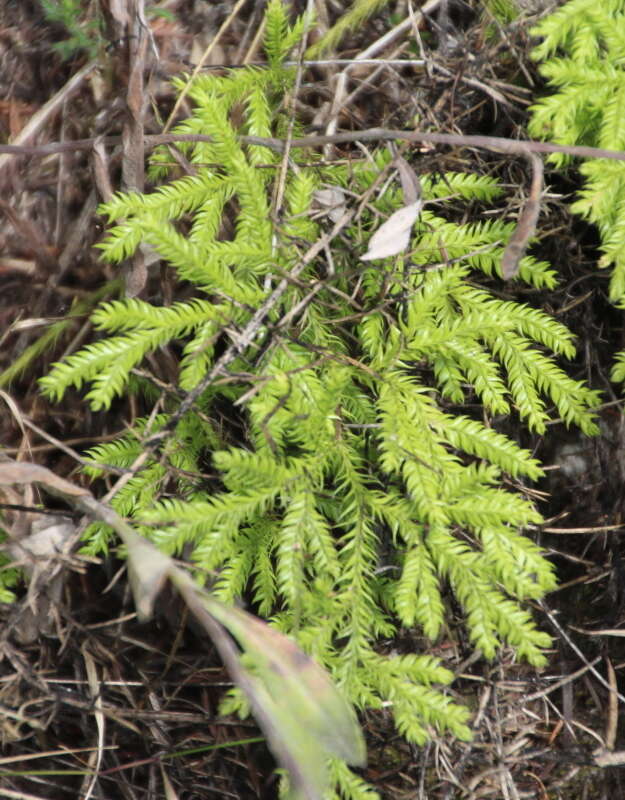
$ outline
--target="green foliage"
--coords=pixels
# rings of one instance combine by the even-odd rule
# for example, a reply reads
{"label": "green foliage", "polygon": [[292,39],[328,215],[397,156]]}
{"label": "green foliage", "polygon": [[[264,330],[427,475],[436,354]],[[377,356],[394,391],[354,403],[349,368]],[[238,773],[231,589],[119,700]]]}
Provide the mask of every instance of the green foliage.
{"label": "green foliage", "polygon": [[[20,583],[22,575],[22,570],[11,566],[13,559],[6,553],[0,550],[0,603],[11,603],[15,601],[16,597],[13,588]],[[7,542],[8,537],[5,531],[2,527],[0,518],[0,549]]]}
{"label": "green foliage", "polygon": [[83,5],[79,0],[40,0],[43,11],[48,21],[59,25],[67,30],[67,38],[53,45],[53,49],[65,60],[69,59],[82,52],[86,53],[89,59],[97,57],[103,45],[102,26],[101,18],[97,17],[89,19],[84,12]]}
{"label": "green foliage", "polygon": [[57,342],[70,334],[75,328],[76,320],[87,315],[101,299],[119,291],[121,287],[121,279],[114,279],[87,296],[74,302],[70,311],[66,314],[65,318],[54,323],[47,327],[44,333],[24,350],[9,366],[0,373],[0,387],[10,385],[13,381],[27,372],[41,355],[51,350]]}
{"label": "green foliage", "polygon": [[519,4],[513,0],[484,0],[485,14],[487,20],[490,15],[501,24],[505,25],[515,20],[519,15]]}
{"label": "green foliage", "polygon": [[330,51],[337,46],[347,33],[358,29],[377,11],[389,4],[389,0],[353,0],[352,6],[344,14],[340,15],[334,25],[325,33],[323,37],[306,51],[306,58],[317,58]]}
{"label": "green foliage", "polygon": [[[623,64],[625,49],[625,2],[621,0],[608,0],[598,3],[593,0],[572,0],[543,20],[532,31],[544,41],[533,51],[533,56],[542,62],[540,69],[553,92],[535,104],[529,128],[530,134],[562,144],[578,144],[617,150],[625,150],[625,127],[622,111],[625,94],[625,70]],[[571,209],[597,225],[601,238],[603,255],[598,266],[613,268],[610,284],[610,296],[613,301],[622,301],[625,296],[625,163],[598,159],[588,159],[579,168],[584,178],[584,187]],[[558,166],[569,162],[570,158],[561,154],[555,154],[549,157]]]}
{"label": "green foliage", "polygon": [[[310,262],[268,311],[255,345],[241,343],[238,355],[179,422],[162,449],[117,495],[113,504],[167,554],[190,553],[200,577],[212,576],[214,594],[227,603],[245,595],[276,628],[289,634],[333,674],[351,701],[363,709],[391,709],[398,731],[419,745],[436,729],[469,738],[468,711],[452,702],[440,687],[453,678],[433,657],[409,651],[385,654],[380,642],[416,625],[429,640],[442,635],[450,593],[464,610],[470,640],[490,658],[504,642],[533,664],[542,665],[549,636],[538,631],[521,602],[540,597],[555,586],[554,569],[523,530],[540,522],[540,516],[522,490],[521,481],[539,478],[543,470],[530,453],[494,428],[496,415],[516,414],[532,430],[542,432],[554,414],[590,434],[596,430],[592,411],[598,395],[568,376],[558,362],[575,355],[571,333],[542,311],[499,298],[479,286],[480,275],[500,275],[500,260],[512,227],[497,220],[462,225],[446,219],[442,196],[490,204],[501,191],[493,179],[449,173],[443,183],[424,175],[422,183],[427,206],[415,228],[409,255],[365,263],[358,260],[370,232],[403,202],[398,189],[388,187],[332,247],[332,270],[322,256]],[[270,150],[240,144],[240,132],[274,136],[287,126],[280,100],[293,74],[280,65],[296,39],[279,1],[268,6],[268,69],[247,67],[224,77],[201,75],[189,89],[195,110],[177,131],[212,135],[211,143],[180,145],[195,173],[164,184],[152,193],[119,195],[101,209],[114,225],[101,247],[107,260],[119,262],[147,243],[196,294],[165,308],[136,298],[104,303],[92,318],[103,337],[56,365],[41,383],[46,395],[59,400],[69,388],[91,385],[87,397],[93,410],[108,409],[115,398],[146,387],[132,372],[150,354],[175,345],[180,356],[176,387],[163,398],[160,415],[139,422],[128,435],[90,451],[94,461],[128,468],[142,450],[141,440],[166,426],[183,393],[195,388],[284,277],[294,269],[327,224],[310,212],[315,190],[329,184],[361,192],[370,186],[389,159],[383,151],[371,162],[343,167],[310,166],[316,155],[293,149],[281,210],[271,200],[278,159]],[[529,256],[522,260],[521,277],[535,286],[553,286],[550,266]],[[370,789],[338,762],[332,768],[345,796],[371,798]],[[95,553],[110,546],[110,531],[92,526],[86,548]],[[152,177],[166,177],[169,154],[155,153]],[[246,708],[241,696],[234,692],[225,704],[229,710]],[[209,459],[219,479],[209,483],[201,476]],[[232,125],[234,107],[244,119],[238,129]]]}

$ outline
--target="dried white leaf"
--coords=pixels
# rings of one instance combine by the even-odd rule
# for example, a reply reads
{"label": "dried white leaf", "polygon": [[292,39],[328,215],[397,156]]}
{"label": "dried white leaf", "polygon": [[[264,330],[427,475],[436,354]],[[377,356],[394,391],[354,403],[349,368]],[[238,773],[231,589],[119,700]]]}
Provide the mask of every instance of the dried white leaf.
{"label": "dried white leaf", "polygon": [[418,217],[423,205],[422,199],[418,199],[417,201],[406,206],[393,213],[385,223],[374,233],[369,242],[369,248],[366,254],[360,257],[365,261],[383,258],[398,254],[407,248],[410,240],[412,226]]}
{"label": "dried white leaf", "polygon": [[9,552],[16,560],[29,562],[27,571],[32,572],[32,564],[38,566],[38,572],[44,571],[62,552],[65,544],[75,533],[75,525],[72,519],[61,515],[47,516],[40,520],[33,522],[30,535],[21,539],[13,539],[7,548]]}
{"label": "dried white leaf", "polygon": [[162,553],[148,541],[136,534],[125,541],[129,552],[127,560],[129,579],[134,596],[138,619],[146,622],[152,615],[154,605],[156,598],[163,586],[172,567],[173,562],[170,557]]}
{"label": "dried white leaf", "polygon": [[72,519],[63,515],[49,515],[32,523],[30,535],[24,536],[15,536],[16,530],[11,530],[12,537],[6,549],[12,558],[22,565],[29,576],[27,603],[21,610],[19,622],[14,631],[17,640],[24,645],[33,643],[40,634],[49,635],[54,629],[55,610],[61,598],[66,577],[66,572],[60,559],[76,532],[76,525]]}
{"label": "dried white leaf", "polygon": [[313,195],[315,204],[323,213],[327,214],[332,222],[336,222],[342,217],[346,210],[346,199],[344,191],[339,187],[329,187],[331,188],[316,190]]}

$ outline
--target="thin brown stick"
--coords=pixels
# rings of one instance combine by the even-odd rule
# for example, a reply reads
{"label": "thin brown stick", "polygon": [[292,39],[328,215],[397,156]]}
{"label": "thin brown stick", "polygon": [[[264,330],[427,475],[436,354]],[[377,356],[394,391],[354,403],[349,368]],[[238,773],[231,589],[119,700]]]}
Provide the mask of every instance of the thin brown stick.
{"label": "thin brown stick", "polygon": [[[291,140],[291,147],[318,147],[327,144],[343,144],[361,141],[406,141],[415,143],[436,144],[473,148],[514,155],[525,155],[529,153],[560,153],[581,158],[604,158],[614,160],[625,160],[625,151],[619,151],[579,145],[562,145],[532,140],[517,140],[500,137],[403,131],[380,128],[373,128],[361,131],[345,132],[329,135],[312,135]],[[62,142],[54,142],[43,145],[12,145],[0,144],[0,154],[41,157],[61,152],[92,149],[96,138],[89,138]],[[146,149],[152,149],[161,145],[183,142],[212,142],[214,137],[198,134],[160,134],[144,136]],[[241,141],[245,144],[264,146],[279,152],[284,151],[285,143],[283,139],[252,136],[241,136]],[[118,146],[121,142],[121,136],[110,136],[99,139],[105,146]]]}
{"label": "thin brown stick", "polygon": [[613,751],[616,743],[618,724],[618,709],[617,686],[617,680],[615,671],[609,658],[606,657],[606,663],[608,679],[611,688],[608,698],[608,712],[606,722],[605,743],[607,750]]}
{"label": "thin brown stick", "polygon": [[[15,138],[19,143],[12,146],[17,148],[28,147],[27,143],[44,127],[47,122],[82,85],[87,78],[97,67],[97,61],[92,61],[86,65],[78,72],[52,97],[32,116],[26,125]],[[0,169],[1,171],[9,160],[5,158],[0,158]],[[0,150],[2,154],[10,154],[11,151]]]}
{"label": "thin brown stick", "polygon": [[[567,644],[590,670],[594,676],[604,688],[612,693],[613,689],[603,676],[598,672],[568,635],[549,610],[544,602],[539,602],[540,607],[558,633]],[[616,692],[617,696],[620,701],[625,704],[625,698],[620,692]]]}
{"label": "thin brown stick", "polygon": [[[144,78],[148,43],[147,26],[144,22],[144,0],[132,0],[129,4],[129,12],[131,17],[130,34],[128,48],[129,75],[126,96],[127,114],[122,133],[122,185],[125,191],[143,192],[145,185],[145,127],[146,95],[144,87]],[[143,249],[139,246],[124,269],[126,296],[133,297],[138,296],[146,284],[148,275],[146,261]]]}

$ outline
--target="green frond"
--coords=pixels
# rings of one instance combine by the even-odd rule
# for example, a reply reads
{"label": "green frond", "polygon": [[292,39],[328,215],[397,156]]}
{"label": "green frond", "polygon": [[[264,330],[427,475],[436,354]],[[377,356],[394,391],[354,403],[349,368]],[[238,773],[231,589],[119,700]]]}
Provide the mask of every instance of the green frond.
{"label": "green frond", "polygon": [[[94,410],[108,408],[113,397],[122,390],[128,378],[129,371],[141,360],[152,344],[148,337],[133,338],[129,336],[112,340],[108,339],[88,345],[80,352],[68,357],[65,361],[54,364],[51,372],[39,380],[44,394],[54,400],[60,400],[67,389],[72,386],[80,389],[86,381],[96,381],[102,392],[91,396],[91,405]],[[107,385],[109,376],[114,377],[116,384],[112,387]],[[115,363],[120,355],[126,356],[121,363]]]}
{"label": "green frond", "polygon": [[481,528],[476,527],[478,537],[483,549],[484,558],[495,572],[497,580],[510,595],[519,599],[540,597],[546,592],[553,590],[556,584],[554,567],[545,558],[543,552],[526,536],[521,535],[510,526],[506,520],[500,525],[493,525]]}
{"label": "green frond", "polygon": [[625,381],[625,352],[621,351],[616,355],[614,364],[610,376],[612,381],[620,383]]}
{"label": "green frond", "polygon": [[124,260],[131,257],[136,251],[143,239],[143,233],[141,229],[131,221],[127,220],[110,230],[107,239],[95,246],[102,250],[105,258],[112,263],[120,263]]}
{"label": "green frond", "polygon": [[[118,439],[90,448],[84,457],[100,464],[106,464],[116,468],[129,468],[141,452],[142,447],[140,439],[137,435],[128,434]],[[86,474],[93,478],[102,476],[106,470],[98,467],[88,465],[83,468]]]}
{"label": "green frond", "polygon": [[[535,34],[543,37],[543,42],[533,51],[534,58],[544,61],[539,69],[547,79],[552,92],[534,106],[529,128],[530,135],[548,138],[562,144],[582,144],[617,150],[625,148],[625,128],[621,111],[625,94],[625,71],[623,67],[625,51],[625,38],[622,33],[625,23],[625,8],[620,0],[595,3],[590,0],[571,0],[560,9],[542,20],[534,30]],[[610,298],[616,302],[625,294],[625,259],[622,255],[625,238],[625,194],[622,163],[590,158],[580,167],[586,181],[571,210],[584,216],[597,225],[601,236],[603,256],[598,266],[613,266],[610,287]],[[553,163],[560,165],[570,162],[570,158],[560,155],[550,156]]]}
{"label": "green frond", "polygon": [[423,745],[429,737],[425,724],[432,726],[442,732],[448,730],[459,739],[467,741],[471,739],[471,732],[467,724],[469,715],[468,710],[454,704],[452,700],[437,690],[429,688],[430,684],[436,682],[448,683],[453,676],[448,670],[440,668],[432,658],[409,655],[376,660],[375,676],[378,692],[392,705],[397,727],[400,733],[416,745]]}
{"label": "green frond", "polygon": [[224,603],[234,604],[237,599],[243,595],[253,570],[257,551],[257,543],[251,530],[242,530],[237,537],[236,548],[232,547],[230,554],[219,570],[219,574],[211,588],[212,592]]}
{"label": "green frond", "polygon": [[306,31],[310,28],[313,20],[305,14],[297,18],[293,25],[289,24],[286,7],[282,0],[270,0],[265,15],[265,32],[264,49],[270,66],[273,70],[281,67],[283,61],[287,59],[291,51],[301,40]]}
{"label": "green frond", "polygon": [[447,398],[451,402],[461,405],[466,400],[464,377],[463,373],[455,359],[447,354],[440,352],[431,353],[430,358],[437,384],[443,397]]}
{"label": "green frond", "polygon": [[618,80],[606,80],[608,93],[605,104],[601,104],[603,118],[599,134],[598,146],[603,148],[620,149],[625,148],[625,125],[623,120],[622,110],[625,99],[625,72],[619,71]]}
{"label": "green frond", "polygon": [[218,236],[222,222],[222,217],[226,204],[235,196],[235,188],[231,183],[227,183],[214,190],[209,197],[200,204],[195,211],[192,225],[188,235],[189,240],[197,247],[207,249],[214,243]]}
{"label": "green frond", "polygon": [[314,175],[308,172],[302,171],[293,178],[287,189],[285,198],[288,205],[290,217],[287,223],[286,232],[291,236],[312,239],[316,237],[317,227],[309,218],[313,197],[313,193],[317,187],[318,183]]}
{"label": "green frond", "polygon": [[530,452],[521,448],[506,436],[498,433],[480,422],[460,415],[446,417],[441,423],[441,434],[445,436],[452,446],[468,454],[484,459],[500,468],[514,477],[525,476],[532,480],[538,480],[544,473],[538,461],[531,457]]}
{"label": "green frond", "polygon": [[542,518],[531,504],[522,495],[479,485],[479,492],[465,493],[449,505],[449,516],[452,522],[469,529],[497,528],[507,524],[518,527],[526,527],[531,524],[539,523]]}
{"label": "green frond", "polygon": [[377,11],[388,4],[388,0],[354,0],[351,6],[345,13],[340,16],[334,26],[327,31],[323,37],[306,51],[305,57],[310,59],[318,57],[334,48],[348,31],[356,29],[363,25],[365,21]]}
{"label": "green frond", "polygon": [[255,522],[250,528],[250,534],[254,536],[256,544],[255,559],[252,569],[253,581],[253,592],[254,602],[260,615],[266,617],[270,616],[275,606],[277,591],[275,569],[271,554],[273,545],[273,535],[274,529],[270,520],[263,519]]}
{"label": "green frond", "polygon": [[616,27],[614,22],[625,10],[622,0],[605,0],[600,5],[592,0],[570,0],[566,4],[553,13],[543,18],[532,30],[532,35],[543,38],[543,42],[534,50],[533,57],[538,60],[547,58],[559,50],[574,50],[579,58],[594,61],[602,48],[602,39],[608,41],[612,38],[610,28]]}
{"label": "green frond", "polygon": [[142,226],[145,240],[154,247],[157,252],[176,269],[181,278],[211,288],[218,288],[223,295],[244,302],[245,296],[231,272],[217,255],[218,247],[214,247],[206,252],[201,248],[197,248],[188,238],[177,232],[173,226],[145,219]]}
{"label": "green frond", "polygon": [[430,200],[449,197],[450,192],[466,200],[478,200],[484,202],[490,202],[502,194],[502,190],[497,179],[487,175],[481,175],[470,173],[445,172],[439,179],[434,180],[427,175],[420,180],[424,198]]}
{"label": "green frond", "polygon": [[332,790],[329,795],[328,800],[380,800],[379,794],[359,776],[350,770],[344,762],[337,759],[332,759],[330,765],[330,781],[340,787],[340,793],[336,791]]}
{"label": "green frond", "polygon": [[162,329],[171,339],[187,335],[197,327],[209,321],[216,320],[215,305],[199,298],[184,302],[179,302],[167,307],[158,307],[136,298],[127,298],[123,300],[104,303],[94,312],[91,319],[97,329],[111,332]]}
{"label": "green frond", "polygon": [[269,64],[274,67],[280,65],[284,55],[283,48],[283,43],[288,31],[288,19],[285,4],[280,0],[272,0],[268,3],[265,18],[265,30],[264,49],[268,59]]}
{"label": "green frond", "polygon": [[289,504],[282,522],[276,556],[277,565],[276,570],[276,577],[279,590],[289,603],[296,609],[301,606],[301,595],[305,588],[304,569],[304,563],[306,556],[306,546],[307,530],[314,526],[319,521],[314,512],[314,503],[305,488],[299,492],[293,492],[289,499]]}
{"label": "green frond", "polygon": [[[271,137],[273,133],[272,128],[272,111],[264,88],[259,85],[253,85],[246,99],[246,104],[248,115],[246,122],[246,131],[249,135],[267,137]],[[247,149],[249,164],[256,165],[278,162],[278,155],[264,147],[250,145]]]}
{"label": "green frond", "polygon": [[215,305],[211,308],[218,318],[199,324],[196,328],[192,339],[186,343],[180,363],[179,382],[181,390],[190,391],[206,376],[214,362],[214,348],[221,329],[220,321],[228,319],[228,314],[226,308]]}
{"label": "green frond", "polygon": [[49,396],[60,398],[70,385],[79,388],[86,382],[91,382],[93,387],[87,396],[94,411],[108,408],[113,398],[122,393],[130,377],[130,371],[140,363],[147,354],[175,339],[188,335],[196,327],[206,323],[206,317],[214,316],[216,308],[205,301],[193,300],[187,303],[179,303],[167,308],[156,308],[136,298],[102,304],[93,316],[94,324],[100,329],[110,331],[127,331],[124,335],[107,339],[88,345],[80,352],[68,357],[64,362],[55,365],[49,375],[41,379],[42,390]]}
{"label": "green frond", "polygon": [[402,624],[409,628],[417,624],[430,639],[436,639],[444,620],[444,607],[441,596],[438,575],[430,554],[423,543],[413,547],[406,552],[400,577],[396,584],[394,595],[394,608]]}
{"label": "green frond", "polygon": [[23,374],[33,365],[39,356],[55,345],[74,329],[77,319],[92,311],[95,305],[111,295],[118,293],[121,287],[121,282],[119,278],[115,278],[80,300],[74,301],[70,310],[66,313],[64,318],[55,322],[48,326],[44,333],[28,346],[13,360],[11,364],[0,372],[0,387],[10,385],[14,379]]}
{"label": "green frond", "polygon": [[554,290],[558,284],[558,273],[552,268],[548,262],[538,260],[531,255],[526,255],[520,262],[519,276],[524,281],[538,289]]}
{"label": "green frond", "polygon": [[[513,0],[485,0],[484,4],[489,13],[502,25],[507,25],[517,19],[520,13],[519,4]],[[485,15],[485,16],[488,21],[488,15]]]}
{"label": "green frond", "polygon": [[[539,390],[548,395],[557,408],[560,415],[567,425],[575,425],[588,435],[593,435],[598,432],[594,409],[600,404],[600,393],[586,387],[583,382],[573,380],[559,367],[550,359],[534,350],[527,359],[526,365]],[[518,346],[517,352],[521,355],[524,349],[522,344],[518,339],[514,344]]]}
{"label": "green frond", "polygon": [[440,358],[447,356],[447,368],[454,364],[464,383],[465,379],[473,388],[487,409],[494,414],[505,413],[509,412],[509,405],[505,398],[506,393],[506,387],[501,377],[498,365],[492,359],[485,349],[473,340],[468,342],[459,338],[448,342],[446,347],[441,347],[441,352],[436,354],[433,359],[433,365],[437,378],[440,367]]}

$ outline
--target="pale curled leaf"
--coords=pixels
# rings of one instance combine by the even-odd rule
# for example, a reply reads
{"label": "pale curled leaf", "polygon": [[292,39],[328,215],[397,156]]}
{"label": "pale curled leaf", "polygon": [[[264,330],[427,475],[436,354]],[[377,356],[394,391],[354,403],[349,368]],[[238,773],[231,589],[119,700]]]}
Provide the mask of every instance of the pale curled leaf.
{"label": "pale curled leaf", "polygon": [[35,567],[38,572],[45,571],[56,560],[66,544],[75,535],[76,527],[70,517],[59,515],[57,516],[47,516],[40,520],[35,520],[32,524],[30,534],[22,538],[16,538],[7,545],[8,552],[18,561],[24,560],[28,562],[27,571],[31,573]]}
{"label": "pale curled leaf", "polygon": [[113,199],[114,195],[110,177],[110,168],[109,159],[103,141],[103,136],[101,135],[95,138],[93,149],[93,169],[96,186],[104,202],[109,202]]}
{"label": "pale curled leaf", "polygon": [[140,621],[146,621],[151,617],[155,600],[174,566],[172,560],[158,550],[148,541],[137,535],[130,541],[126,541],[128,552],[128,568],[129,578],[137,611],[137,616]]}
{"label": "pale curled leaf", "polygon": [[510,280],[518,274],[521,260],[524,254],[530,238],[534,235],[540,211],[540,198],[543,186],[543,162],[537,155],[530,153],[526,155],[532,167],[532,182],[529,196],[522,210],[515,230],[504,252],[502,260],[502,275],[505,280]]}
{"label": "pale curled leaf", "polygon": [[335,223],[342,217],[346,210],[346,197],[344,192],[338,185],[333,187],[317,190],[313,193],[314,205],[318,207],[322,213],[327,214],[330,220]]}
{"label": "pale curled leaf", "polygon": [[393,213],[385,223],[374,233],[369,242],[369,248],[366,254],[361,256],[361,260],[366,261],[388,257],[400,253],[406,249],[409,245],[412,227],[418,217],[423,204],[420,199],[404,207]]}
{"label": "pale curled leaf", "polygon": [[163,584],[168,573],[173,567],[173,561],[161,553],[149,542],[141,537],[109,508],[97,502],[90,493],[61,478],[48,469],[39,465],[29,463],[8,461],[0,464],[0,485],[34,483],[42,485],[51,493],[73,503],[83,510],[112,525],[127,545],[129,573],[139,617],[143,619],[149,618],[155,598]]}
{"label": "pale curled leaf", "polygon": [[[320,800],[327,796],[328,780],[327,760],[330,755],[338,756],[353,764],[364,765],[366,758],[364,739],[353,709],[334,685],[326,672],[286,636],[241,609],[228,607],[193,583],[186,573],[176,568],[169,575],[190,609],[212,638],[236,683],[242,688],[278,762],[289,771],[292,790],[288,800]],[[224,641],[219,632],[222,626],[236,639],[244,655],[233,663],[228,650],[234,645],[228,636]]]}
{"label": "pale curled leaf", "polygon": [[170,575],[173,582],[198,620],[202,622],[203,608],[231,633],[254,665],[254,678],[262,684],[263,690],[280,709],[280,719],[289,718],[287,744],[301,727],[305,733],[309,749],[315,746],[352,764],[364,765],[366,758],[364,739],[354,711],[323,668],[288,637],[242,609],[226,606],[210,594],[194,585],[180,569]]}
{"label": "pale curled leaf", "polygon": [[[253,656],[241,658],[241,665],[248,681],[246,692],[253,708],[255,703],[261,705],[266,715],[271,718],[271,724],[263,726],[269,747],[278,761],[288,768],[290,790],[284,800],[321,800],[326,797],[329,787],[329,776],[327,768],[327,752],[306,725],[306,718],[298,718],[287,692],[276,698],[269,689],[265,680],[257,675],[258,670],[253,662]],[[245,665],[249,661],[249,670]]]}
{"label": "pale curled leaf", "polygon": [[421,200],[422,192],[421,185],[418,176],[405,159],[401,156],[396,156],[395,161],[399,174],[402,187],[404,202],[407,206]]}
{"label": "pale curled leaf", "polygon": [[315,660],[306,654],[290,639],[258,619],[239,609],[227,609],[236,615],[236,626],[231,622],[230,630],[239,640],[243,648],[253,656],[256,673],[277,704],[287,706],[291,715],[303,726],[309,741],[312,734],[328,753],[343,759],[348,763],[361,766],[365,765],[366,755],[364,742],[356,716],[351,706],[336,687],[325,670],[320,667]]}
{"label": "pale curled leaf", "polygon": [[[76,526],[70,517],[59,515],[47,515],[39,519],[32,519],[32,513],[17,516],[14,523],[6,526],[10,538],[4,545],[8,554],[22,567],[28,578],[27,604],[20,615],[19,624],[14,629],[14,636],[21,645],[32,644],[41,634],[48,635],[55,631],[53,607],[60,602],[67,575],[62,555],[68,552],[76,540]],[[7,494],[5,488],[0,494]]]}

